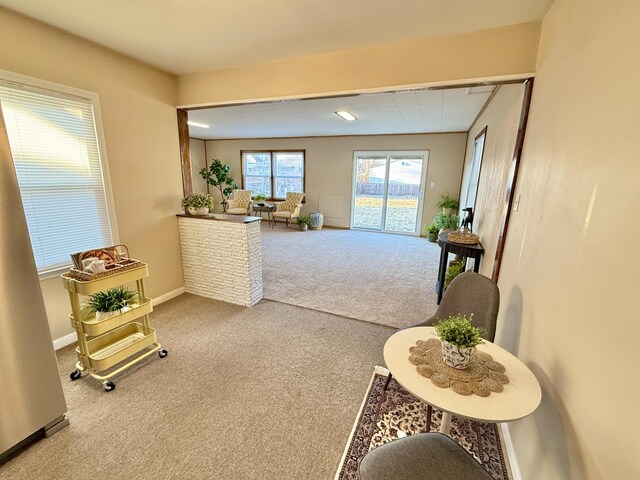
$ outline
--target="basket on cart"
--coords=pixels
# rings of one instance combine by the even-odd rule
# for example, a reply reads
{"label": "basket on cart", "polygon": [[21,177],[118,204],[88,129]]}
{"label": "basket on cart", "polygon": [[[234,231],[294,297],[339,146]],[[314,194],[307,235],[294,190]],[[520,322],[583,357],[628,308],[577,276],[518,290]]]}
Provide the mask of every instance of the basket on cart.
{"label": "basket on cart", "polygon": [[[141,261],[130,257],[128,247],[122,244],[75,253],[71,255],[74,265],[69,271],[67,275],[79,281],[90,281],[116,274],[135,268],[137,268],[141,265]],[[105,272],[93,272],[85,270],[84,262],[92,259],[104,261]]]}

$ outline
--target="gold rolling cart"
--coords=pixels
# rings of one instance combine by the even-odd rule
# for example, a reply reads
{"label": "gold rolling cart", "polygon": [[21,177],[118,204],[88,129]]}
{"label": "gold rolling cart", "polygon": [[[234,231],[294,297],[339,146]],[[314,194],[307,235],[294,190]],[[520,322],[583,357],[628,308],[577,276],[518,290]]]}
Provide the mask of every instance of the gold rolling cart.
{"label": "gold rolling cart", "polygon": [[[83,372],[87,372],[94,378],[103,382],[104,390],[109,391],[115,390],[115,383],[108,379],[157,352],[161,359],[169,354],[157,341],[156,330],[149,324],[149,313],[153,310],[151,300],[145,296],[144,278],[148,277],[148,264],[130,258],[117,253],[124,245],[90,252],[93,254],[111,249],[111,253],[116,252],[114,257],[106,261],[107,271],[96,274],[91,274],[81,270],[80,259],[73,258],[77,267],[62,275],[64,286],[68,291],[72,310],[69,316],[78,338],[76,369],[70,374],[71,381],[79,379]],[[137,303],[131,305],[131,310],[118,313],[103,320],[96,320],[95,313],[88,307],[81,307],[80,295],[89,295],[134,282],[137,288]]]}

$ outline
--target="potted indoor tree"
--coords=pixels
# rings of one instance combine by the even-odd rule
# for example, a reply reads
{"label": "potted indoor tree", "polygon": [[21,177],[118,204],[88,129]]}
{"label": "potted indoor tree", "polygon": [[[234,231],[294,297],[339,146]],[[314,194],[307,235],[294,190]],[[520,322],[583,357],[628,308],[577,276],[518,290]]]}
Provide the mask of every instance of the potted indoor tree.
{"label": "potted indoor tree", "polygon": [[213,208],[213,198],[209,194],[195,193],[187,196],[183,198],[181,204],[183,208],[187,208],[189,214],[194,215],[203,215],[208,214],[209,210]]}
{"label": "potted indoor tree", "polygon": [[441,200],[436,204],[438,208],[440,208],[442,214],[451,216],[455,214],[458,210],[459,204],[458,200],[451,196],[447,193],[441,196]]}
{"label": "potted indoor tree", "polygon": [[101,321],[127,311],[131,309],[131,304],[137,299],[137,294],[123,286],[120,286],[109,290],[98,292],[90,296],[87,304],[90,310],[95,313],[96,320]]}
{"label": "potted indoor tree", "polygon": [[473,313],[467,319],[467,316],[458,314],[442,320],[435,324],[435,332],[442,342],[442,350],[444,363],[449,366],[458,369],[466,369],[469,365],[471,357],[475,351],[477,345],[484,343],[483,335],[485,334],[484,329],[472,326]]}
{"label": "potted indoor tree", "polygon": [[301,231],[307,231],[311,220],[310,216],[306,215],[300,215],[297,219],[297,223],[300,230]]}
{"label": "potted indoor tree", "polygon": [[425,232],[427,236],[427,240],[430,242],[436,242],[438,237],[439,228],[433,223],[425,227]]}
{"label": "potted indoor tree", "polygon": [[223,164],[219,159],[213,159],[208,170],[204,168],[199,171],[202,178],[210,185],[218,189],[220,192],[222,200],[223,211],[227,211],[228,198],[234,190],[239,188],[230,175],[229,175],[231,167],[229,164]]}

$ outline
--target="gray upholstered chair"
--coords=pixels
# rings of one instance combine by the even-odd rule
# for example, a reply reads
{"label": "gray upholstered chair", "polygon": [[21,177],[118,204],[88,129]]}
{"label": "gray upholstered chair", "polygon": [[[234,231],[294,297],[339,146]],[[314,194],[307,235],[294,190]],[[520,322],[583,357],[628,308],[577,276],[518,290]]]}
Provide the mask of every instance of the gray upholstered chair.
{"label": "gray upholstered chair", "polygon": [[437,310],[433,316],[427,320],[412,326],[432,326],[439,320],[447,318],[452,315],[473,313],[473,324],[485,329],[487,333],[484,338],[489,341],[493,341],[495,337],[496,323],[500,301],[499,287],[490,279],[477,273],[469,271],[461,274],[454,278],[447,289]]}
{"label": "gray upholstered chair", "polygon": [[[499,287],[490,279],[477,273],[469,271],[456,276],[448,287],[435,313],[431,318],[407,328],[422,326],[433,326],[438,320],[445,319],[452,315],[463,314],[468,315],[473,313],[473,324],[483,328],[486,332],[484,338],[491,342],[495,339],[496,323],[500,301]],[[427,428],[430,428],[432,409],[432,405],[427,405]],[[384,387],[386,389],[392,377],[390,372]]]}
{"label": "gray upholstered chair", "polygon": [[398,439],[369,451],[361,461],[358,470],[360,480],[489,480],[493,478],[466,450],[446,435],[438,433],[426,433]]}

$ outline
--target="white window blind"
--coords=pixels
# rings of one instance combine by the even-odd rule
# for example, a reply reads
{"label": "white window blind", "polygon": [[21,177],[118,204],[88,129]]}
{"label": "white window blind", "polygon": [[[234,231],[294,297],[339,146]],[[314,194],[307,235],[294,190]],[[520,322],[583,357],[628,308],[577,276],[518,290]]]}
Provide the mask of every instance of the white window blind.
{"label": "white window blind", "polygon": [[113,244],[101,162],[97,139],[92,100],[0,81],[0,99],[20,189],[34,255],[39,273],[45,273],[71,265],[70,253]]}

